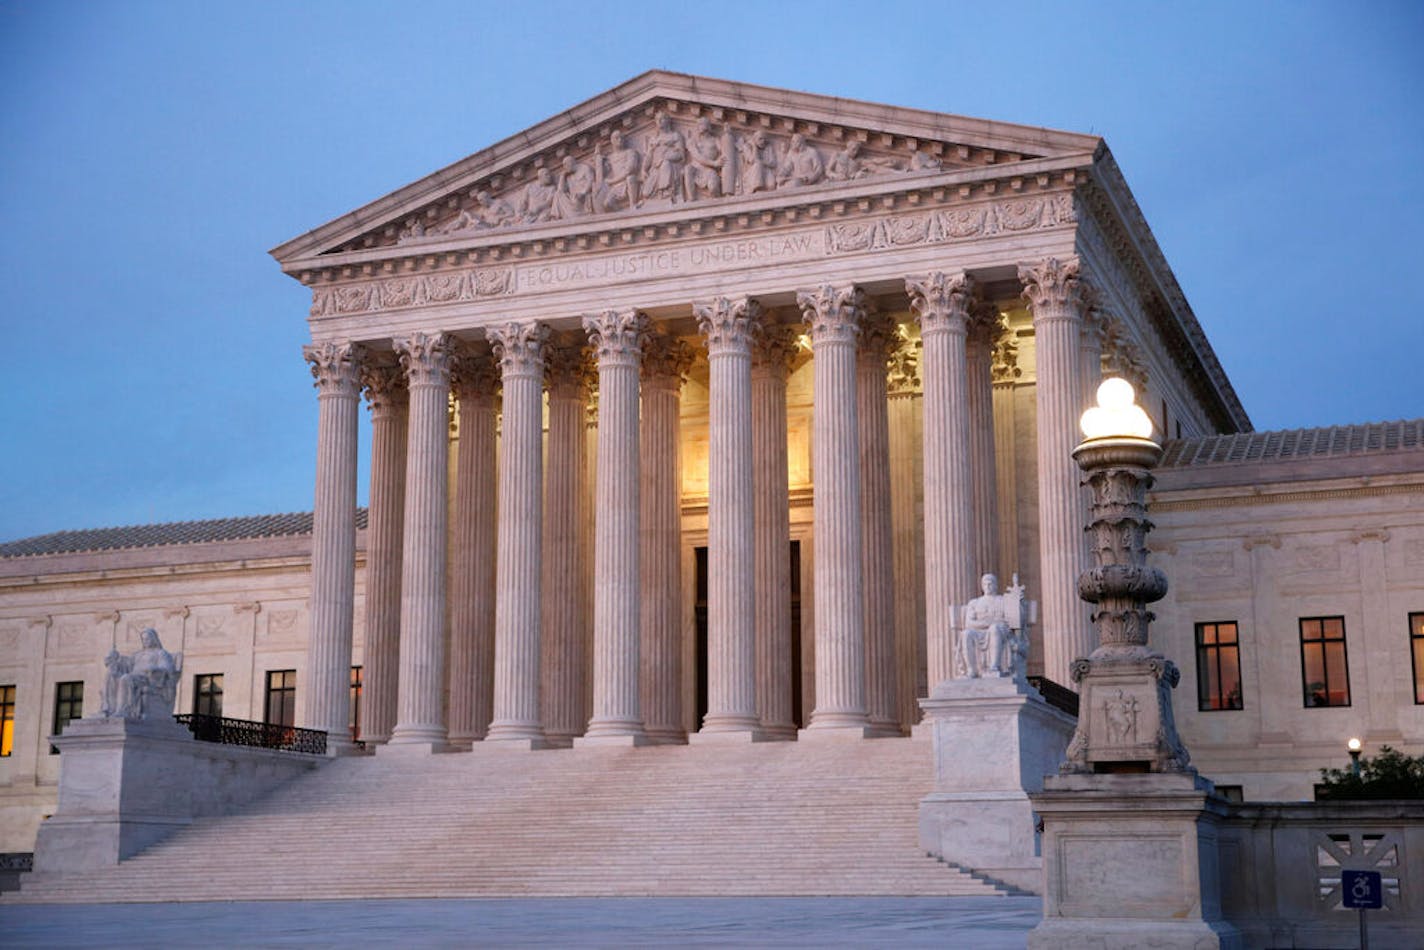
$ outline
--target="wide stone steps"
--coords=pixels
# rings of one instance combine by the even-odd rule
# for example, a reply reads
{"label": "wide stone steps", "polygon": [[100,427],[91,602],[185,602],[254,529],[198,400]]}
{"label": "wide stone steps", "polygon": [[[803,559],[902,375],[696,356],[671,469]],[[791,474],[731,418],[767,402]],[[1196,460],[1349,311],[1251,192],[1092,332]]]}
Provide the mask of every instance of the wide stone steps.
{"label": "wide stone steps", "polygon": [[88,901],[354,899],[385,897],[836,895],[990,895],[1002,890],[925,856],[916,844],[917,803],[930,787],[929,744],[906,739],[562,750],[535,753],[479,748],[470,753],[429,756],[385,755],[336,760],[231,816],[199,821],[114,869],[59,878],[30,875],[17,898],[27,901]]}

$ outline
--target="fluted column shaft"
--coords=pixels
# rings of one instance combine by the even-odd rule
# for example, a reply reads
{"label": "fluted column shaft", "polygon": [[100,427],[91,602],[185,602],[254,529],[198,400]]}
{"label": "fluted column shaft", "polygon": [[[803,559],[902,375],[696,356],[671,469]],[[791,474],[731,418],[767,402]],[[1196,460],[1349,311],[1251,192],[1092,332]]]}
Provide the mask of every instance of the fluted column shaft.
{"label": "fluted column shaft", "polygon": [[1045,674],[1059,684],[1071,684],[1070,667],[1075,658],[1090,654],[1096,644],[1085,607],[1078,597],[1077,581],[1083,550],[1083,506],[1079,485],[1079,473],[1071,455],[1079,437],[1078,425],[1083,399],[1081,342],[1082,312],[1077,262],[1049,259],[1020,267],[1020,278],[1032,309],[1035,340],[1039,525]]}
{"label": "fluted column shaft", "polygon": [[448,736],[443,706],[446,651],[445,627],[449,418],[449,339],[442,334],[418,334],[394,342],[407,376],[410,401],[403,549],[398,714],[390,744],[443,744]]}
{"label": "fluted column shaft", "polygon": [[548,396],[548,423],[543,544],[542,670],[541,703],[545,735],[555,744],[566,745],[583,732],[587,721],[584,707],[583,686],[587,662],[582,611],[582,560],[580,521],[585,463],[585,417],[589,379],[589,366],[582,339],[546,349],[546,381]]}
{"label": "fluted column shaft", "polygon": [[503,416],[499,464],[498,545],[496,576],[495,667],[493,718],[485,741],[515,741],[539,746],[544,740],[540,709],[540,651],[542,476],[542,416],[543,350],[549,329],[535,322],[515,322],[486,331],[501,367]]}
{"label": "fluted column shaft", "polygon": [[643,345],[640,443],[642,451],[642,481],[640,522],[642,579],[641,626],[641,708],[648,737],[656,742],[679,742],[685,739],[681,704],[682,670],[681,476],[679,443],[681,387],[692,360],[691,348],[681,341],[661,334],[649,334]]}
{"label": "fluted column shaft", "polygon": [[866,705],[871,726],[880,732],[899,734],[896,704],[895,632],[895,586],[891,500],[887,373],[889,355],[898,342],[897,328],[893,320],[882,314],[868,314],[862,319],[857,358],[857,412],[860,458],[862,559],[866,664]]}
{"label": "fluted column shaft", "polygon": [[992,344],[1000,329],[997,307],[986,303],[976,307],[969,328],[966,363],[970,445],[970,469],[973,495],[974,573],[981,574],[999,571],[999,550],[995,429],[993,411]]}
{"label": "fluted column shaft", "polygon": [[354,610],[356,511],[357,429],[359,406],[359,369],[363,354],[360,345],[348,343],[321,343],[303,348],[318,389],[318,434],[312,548],[311,620],[307,654],[307,680],[303,726],[328,732],[328,748],[334,751],[349,747],[349,698]]}
{"label": "fluted column shaft", "polygon": [[816,703],[807,732],[842,729],[866,733],[869,727],[865,696],[865,639],[861,525],[859,429],[857,407],[856,342],[865,301],[858,288],[826,288],[798,294],[798,302],[810,331],[813,352],[814,394],[812,446],[815,483],[814,516],[815,545],[814,580]]}
{"label": "fluted column shaft", "polygon": [[754,591],[754,504],[752,494],[751,331],[760,311],[755,300],[719,298],[693,308],[707,343],[709,357],[708,650],[708,710],[702,730],[705,734],[757,732]]}
{"label": "fluted column shaft", "polygon": [[462,745],[485,738],[492,715],[495,599],[496,503],[496,431],[498,372],[489,356],[465,351],[453,365],[453,379],[459,410],[455,505],[451,543],[450,638],[451,649],[449,689],[450,739]]}
{"label": "fluted column shaft", "polygon": [[967,390],[966,326],[974,288],[968,276],[932,273],[924,278],[907,280],[912,305],[918,314],[922,336],[925,558],[927,647],[927,680],[929,689],[954,676],[954,636],[950,614],[951,605],[965,604],[975,592],[973,485],[970,467],[970,417]]}
{"label": "fluted column shaft", "polygon": [[637,741],[644,738],[639,693],[640,605],[639,520],[639,432],[640,346],[649,321],[640,312],[608,311],[585,317],[583,322],[597,362],[599,394],[595,526],[594,655],[593,713],[585,737],[591,741]]}
{"label": "fluted column shaft", "polygon": [[754,513],[754,598],[757,714],[766,733],[779,738],[794,738],[792,664],[789,538],[790,534],[788,470],[787,381],[796,350],[796,332],[792,326],[763,325],[756,337],[751,380]]}
{"label": "fluted column shaft", "polygon": [[396,723],[398,687],[402,548],[409,399],[403,372],[395,361],[366,367],[361,374],[371,415],[371,467],[366,544],[365,635],[360,732],[362,740],[370,745],[387,743]]}

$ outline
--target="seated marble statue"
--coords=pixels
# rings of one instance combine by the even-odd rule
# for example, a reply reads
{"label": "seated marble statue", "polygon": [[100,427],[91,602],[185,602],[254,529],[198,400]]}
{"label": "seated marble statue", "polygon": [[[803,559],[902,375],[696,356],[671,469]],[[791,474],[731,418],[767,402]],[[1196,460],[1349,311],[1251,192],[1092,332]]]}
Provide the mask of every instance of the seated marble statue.
{"label": "seated marble statue", "polygon": [[953,613],[952,619],[958,633],[955,649],[955,674],[961,678],[977,678],[983,676],[1011,677],[1021,679],[1026,676],[1029,641],[1027,630],[1034,618],[1036,604],[1025,600],[1023,587],[1015,574],[1007,593],[1000,593],[997,576],[987,572],[981,579],[981,595]]}
{"label": "seated marble statue", "polygon": [[141,633],[142,649],[126,657],[113,648],[104,661],[107,670],[101,713],[105,718],[149,719],[172,716],[184,654],[171,654],[163,648],[156,631],[150,627]]}

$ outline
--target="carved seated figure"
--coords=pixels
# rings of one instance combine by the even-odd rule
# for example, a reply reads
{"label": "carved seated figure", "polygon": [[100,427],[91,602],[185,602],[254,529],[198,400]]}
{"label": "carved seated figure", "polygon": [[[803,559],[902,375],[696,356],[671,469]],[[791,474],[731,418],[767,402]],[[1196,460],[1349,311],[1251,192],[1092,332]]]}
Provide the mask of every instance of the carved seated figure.
{"label": "carved seated figure", "polygon": [[981,579],[981,594],[956,612],[955,625],[959,632],[955,648],[955,672],[959,678],[977,678],[981,676],[1011,677],[1021,679],[1026,676],[1029,641],[1027,630],[1033,619],[1035,604],[1024,599],[1024,590],[1016,574],[1007,593],[1000,593],[996,575],[987,572]]}
{"label": "carved seated figure", "polygon": [[108,718],[153,719],[172,715],[183,659],[182,653],[171,654],[163,648],[156,631],[150,627],[141,633],[142,649],[128,656],[123,655],[113,648],[104,661],[107,670],[101,715]]}

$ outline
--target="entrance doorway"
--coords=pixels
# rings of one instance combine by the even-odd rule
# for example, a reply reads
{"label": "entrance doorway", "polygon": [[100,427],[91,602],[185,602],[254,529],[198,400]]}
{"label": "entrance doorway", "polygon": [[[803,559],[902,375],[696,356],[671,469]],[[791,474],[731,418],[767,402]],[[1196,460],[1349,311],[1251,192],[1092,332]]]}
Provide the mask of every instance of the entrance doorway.
{"label": "entrance doorway", "polygon": [[[700,727],[709,709],[708,666],[708,639],[709,559],[707,546],[699,546],[694,549],[696,581],[694,612],[696,633],[696,723]],[[790,659],[792,710],[792,719],[799,729],[805,727],[803,705],[801,623],[801,569],[800,540],[790,540],[788,547],[790,606],[789,626],[791,653]]]}

